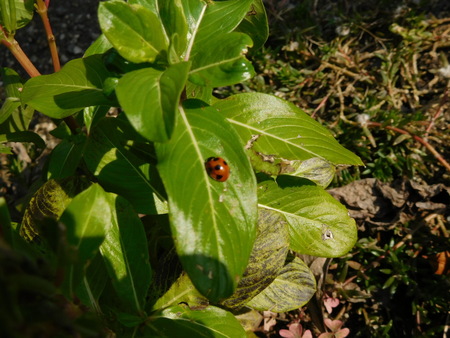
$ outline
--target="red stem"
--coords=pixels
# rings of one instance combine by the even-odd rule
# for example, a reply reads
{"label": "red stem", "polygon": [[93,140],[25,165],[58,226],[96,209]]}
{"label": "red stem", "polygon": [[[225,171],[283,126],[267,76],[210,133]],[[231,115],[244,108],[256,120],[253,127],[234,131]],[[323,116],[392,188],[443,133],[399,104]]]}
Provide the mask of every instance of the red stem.
{"label": "red stem", "polygon": [[384,126],[380,123],[376,122],[367,122],[367,126],[370,127],[379,127],[394,131],[398,133],[409,135],[415,140],[417,141],[427,148],[440,163],[450,172],[450,165],[440,154],[437,150],[426,141],[422,138],[407,131],[396,127],[390,126]]}

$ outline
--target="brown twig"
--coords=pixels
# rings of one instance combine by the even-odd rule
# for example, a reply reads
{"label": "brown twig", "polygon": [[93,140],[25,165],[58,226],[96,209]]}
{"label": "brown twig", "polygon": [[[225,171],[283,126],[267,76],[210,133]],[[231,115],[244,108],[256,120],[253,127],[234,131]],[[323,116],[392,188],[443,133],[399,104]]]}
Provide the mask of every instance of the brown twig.
{"label": "brown twig", "polygon": [[433,117],[432,117],[428,126],[425,133],[425,137],[427,137],[431,129],[434,125],[436,120],[438,119],[442,112],[444,104],[447,102],[448,98],[448,87],[447,87],[442,98],[441,99],[437,110]]}
{"label": "brown twig", "polygon": [[58,53],[56,43],[55,37],[53,34],[48,15],[47,5],[45,4],[43,0],[36,0],[36,11],[40,16],[44,26],[47,36],[47,38],[55,72],[59,71],[61,67]]}
{"label": "brown twig", "polygon": [[30,77],[39,76],[40,73],[31,61],[23,51],[18,42],[14,38],[9,36],[8,31],[7,33],[0,24],[0,29],[5,37],[5,39],[0,39],[0,43],[10,50],[10,51],[21,65]]}
{"label": "brown twig", "polygon": [[424,139],[405,130],[396,127],[390,126],[384,126],[380,123],[376,122],[367,122],[367,126],[370,127],[380,127],[397,132],[402,134],[409,135],[415,140],[417,141],[427,148],[440,163],[450,172],[450,165],[441,155],[436,149],[425,140]]}

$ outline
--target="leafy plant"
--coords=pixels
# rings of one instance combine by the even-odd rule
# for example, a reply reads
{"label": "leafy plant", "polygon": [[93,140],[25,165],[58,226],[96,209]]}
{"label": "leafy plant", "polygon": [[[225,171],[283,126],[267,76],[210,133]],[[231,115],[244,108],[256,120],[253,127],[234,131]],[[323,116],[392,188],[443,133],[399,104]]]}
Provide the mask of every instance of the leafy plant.
{"label": "leafy plant", "polygon": [[[245,331],[233,315],[243,308],[281,312],[295,309],[306,303],[316,290],[314,278],[303,260],[288,255],[288,251],[326,257],[338,257],[349,251],[356,241],[356,226],[345,209],[323,189],[331,182],[336,165],[362,165],[359,158],[338,144],[329,131],[292,104],[269,94],[248,93],[217,100],[212,94],[214,88],[231,85],[250,78],[254,73],[252,64],[245,56],[248,48],[259,49],[267,38],[266,14],[261,0],[185,1],[130,0],[101,2],[97,11],[102,33],[81,58],[70,61],[59,70],[57,55],[53,54],[55,74],[40,75],[14,39],[15,31],[28,23],[32,16],[32,1],[1,1],[1,41],[20,62],[31,77],[24,83],[12,69],[2,69],[7,97],[1,109],[2,141],[33,142],[37,149],[44,149],[44,141],[36,134],[27,130],[34,109],[52,118],[59,127],[51,133],[62,140],[51,152],[40,184],[18,224],[2,220],[2,241],[6,247],[29,254],[32,260],[44,259],[55,287],[52,291],[85,313],[87,308],[102,319],[105,327],[119,335],[173,336],[199,334],[245,337]],[[204,163],[211,157],[222,157],[231,169],[229,178],[222,183],[209,176]],[[43,20],[47,22],[47,3],[36,0],[35,5]],[[105,116],[110,107],[119,107],[117,117]],[[51,50],[56,51],[55,39],[49,38]],[[12,153],[6,142],[1,151]],[[18,325],[22,324],[19,316],[11,319]],[[53,36],[47,23],[47,35]]]}

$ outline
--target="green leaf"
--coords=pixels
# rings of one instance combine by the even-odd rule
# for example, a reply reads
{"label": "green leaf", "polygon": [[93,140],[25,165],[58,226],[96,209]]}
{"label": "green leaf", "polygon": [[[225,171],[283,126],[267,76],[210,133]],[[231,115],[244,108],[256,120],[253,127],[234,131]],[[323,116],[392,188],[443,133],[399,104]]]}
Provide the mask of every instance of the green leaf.
{"label": "green leaf", "polygon": [[210,105],[212,104],[212,101],[216,98],[212,95],[213,89],[212,87],[199,86],[189,81],[187,81],[186,86],[186,98],[191,99],[198,99]]}
{"label": "green leaf", "polygon": [[9,155],[13,154],[12,149],[11,147],[5,146],[0,145],[0,154],[9,154]]}
{"label": "green leaf", "polygon": [[21,28],[27,25],[31,20],[33,16],[34,10],[34,0],[14,0],[10,1],[6,0],[0,0],[0,24],[9,32],[14,34],[16,30]]}
{"label": "green leaf", "polygon": [[274,155],[289,160],[305,160],[315,157],[326,160],[336,165],[362,165],[360,158],[339,144],[328,130],[291,103],[271,95],[259,93],[245,93],[232,96],[226,99],[216,102],[213,106],[223,114],[236,129],[247,149],[251,148],[256,152],[267,155]]}
{"label": "green leaf", "polygon": [[124,58],[135,63],[146,62],[153,62],[160,53],[168,48],[169,42],[169,38],[166,34],[160,20],[156,14],[147,8],[137,4],[133,5],[120,1],[111,1],[107,2],[101,2],[98,11],[100,26],[104,35],[105,35],[114,47]]}
{"label": "green leaf", "polygon": [[[189,14],[186,15],[189,23],[193,18],[196,22],[197,20],[198,30],[195,35],[192,23],[190,31],[191,35],[191,39],[196,39],[193,45],[201,51],[203,44],[208,44],[208,42],[214,40],[223,34],[232,32],[240,23],[250,9],[253,0],[229,0],[227,1],[212,1],[208,2],[200,1],[189,1],[185,6],[185,14],[187,10]],[[203,9],[206,4],[207,4],[207,8]],[[206,49],[205,53],[210,53]]]}
{"label": "green leaf", "polygon": [[123,305],[121,309],[123,311],[125,307],[136,313],[142,313],[144,308],[145,300],[150,283],[151,275],[146,237],[141,221],[129,203],[124,199],[119,196],[116,199],[114,208],[115,212],[112,216],[106,237],[100,248],[101,254],[105,261],[108,272],[115,291]]}
{"label": "green leaf", "polygon": [[11,220],[8,209],[6,201],[4,197],[0,197],[0,238],[5,240],[8,244],[12,245],[13,243],[13,238]]}
{"label": "green leaf", "polygon": [[96,125],[98,121],[105,117],[110,108],[111,107],[105,106],[90,106],[92,107],[88,107],[84,108],[83,113],[84,123],[87,129],[87,133],[89,134],[92,128]]}
{"label": "green leaf", "polygon": [[114,47],[112,45],[104,34],[101,34],[89,47],[85,52],[85,53],[83,57],[86,57],[97,54],[103,54],[109,50]]}
{"label": "green leaf", "polygon": [[33,132],[29,131],[21,131],[17,132],[11,133],[0,135],[0,143],[3,142],[30,142],[35,144],[37,148],[44,149],[45,149],[46,145],[43,139],[37,134]]}
{"label": "green leaf", "polygon": [[81,301],[85,305],[89,306],[96,314],[101,315],[102,313],[99,303],[99,299],[103,292],[106,284],[109,279],[104,260],[98,252],[92,261],[87,268],[85,274],[81,283],[77,286],[75,291],[76,295]]}
{"label": "green leaf", "polygon": [[117,118],[102,118],[91,131],[85,150],[84,160],[88,168],[97,178],[102,186],[107,190],[118,194],[124,197],[132,204],[136,211],[140,213],[153,214],[158,213],[156,206],[156,200],[165,201],[165,197],[160,193],[163,189],[155,167],[149,163],[147,159],[133,153],[131,146],[136,143],[136,139],[141,138],[128,123]]}
{"label": "green leaf", "polygon": [[241,32],[247,34],[252,38],[253,42],[253,49],[256,50],[262,47],[266,41],[269,35],[269,31],[267,17],[264,5],[262,0],[254,0],[250,7],[250,9],[247,13],[245,17],[235,31]]}
{"label": "green leaf", "polygon": [[21,226],[19,231],[21,236],[28,241],[39,241],[39,238],[41,222],[48,218],[55,220],[59,219],[66,207],[72,200],[75,195],[86,188],[89,183],[85,180],[77,176],[59,180],[50,180],[43,184],[34,195],[25,211]]}
{"label": "green leaf", "polygon": [[279,176],[276,182],[269,180],[262,182],[259,186],[259,207],[280,213],[288,225],[290,237],[290,248],[299,253],[323,257],[338,257],[347,253],[353,246],[357,239],[357,228],[354,220],[348,216],[348,210],[321,187],[317,186],[309,180],[286,176]]}
{"label": "green leaf", "polygon": [[290,161],[289,165],[292,169],[292,172],[285,171],[290,175],[299,177],[306,178],[320,186],[326,188],[332,181],[334,177],[336,169],[332,164],[327,161],[320,158],[311,158],[304,161],[297,161],[299,160]]}
{"label": "green leaf", "polygon": [[60,221],[66,226],[67,240],[68,244],[71,245],[76,254],[75,262],[66,266],[66,273],[62,288],[67,296],[72,297],[75,290],[83,280],[86,268],[99,249],[106,235],[110,228],[111,221],[114,215],[115,198],[113,194],[107,193],[97,184],[93,184],[87,189],[74,197],[61,216]]}
{"label": "green leaf", "polygon": [[128,3],[131,4],[137,4],[142,6],[148,9],[154,13],[154,14],[159,15],[158,9],[159,5],[159,0],[128,0]]}
{"label": "green leaf", "polygon": [[116,90],[117,96],[120,104],[126,114],[128,119],[137,132],[149,140],[163,142],[169,139],[173,131],[181,93],[185,85],[190,64],[183,62],[171,66],[164,71],[148,68],[135,71],[125,74],[120,80]]}
{"label": "green leaf", "polygon": [[[183,2],[186,0],[176,0],[168,1],[164,0],[158,2],[159,9],[159,13],[162,21],[165,28],[166,33],[171,39],[171,43],[174,43],[174,48],[177,55],[179,56],[183,55],[187,47],[187,35],[188,27],[185,15],[183,9]],[[176,39],[173,37],[176,36]]]}
{"label": "green leaf", "polygon": [[85,143],[86,143],[86,137],[79,135],[80,136],[73,139],[74,140],[69,140],[65,139],[55,147],[50,156],[48,171],[48,178],[59,179],[67,177],[73,175],[76,171],[83,155]]}
{"label": "green leaf", "polygon": [[183,302],[188,304],[192,307],[207,306],[209,301],[205,298],[197,291],[186,273],[183,272],[177,280],[171,285],[169,290],[165,294],[159,298],[153,306],[153,309],[162,309],[166,308],[170,306],[174,306]]}
{"label": "green leaf", "polygon": [[254,70],[252,64],[242,55],[247,52],[247,47],[252,45],[252,41],[248,35],[235,32],[229,33],[216,37],[210,41],[201,45],[197,49],[197,45],[194,46],[191,59],[193,63],[189,76],[189,80],[196,84],[204,86],[216,87],[229,85],[249,79],[254,75]]}
{"label": "green leaf", "polygon": [[228,308],[235,309],[239,309],[264,289],[276,278],[286,259],[289,247],[289,235],[287,225],[283,218],[279,213],[269,210],[259,209],[258,232],[250,258],[249,263],[243,276],[238,285],[236,292],[220,304]]}
{"label": "green leaf", "polygon": [[316,282],[312,273],[304,262],[296,256],[293,261],[287,264],[281,271],[279,276],[264,290],[247,304],[251,308],[262,311],[270,311],[280,313],[294,310],[300,308],[309,301],[316,291]]}
{"label": "green leaf", "polygon": [[209,306],[200,310],[196,310],[190,309],[186,306],[181,305],[168,308],[152,316],[146,323],[146,328],[142,335],[149,337],[215,337],[246,338],[247,336],[244,330],[233,314],[217,307]]}
{"label": "green leaf", "polygon": [[88,57],[80,59],[76,59],[69,62],[58,72],[50,75],[44,75],[32,78],[25,83],[22,94],[22,101],[37,110],[53,118],[64,118],[85,107],[99,105],[112,105],[115,103],[109,100],[103,93],[103,81],[111,75],[106,69],[102,61],[101,55],[93,55]]}
{"label": "green leaf", "polygon": [[[178,254],[183,265],[197,289],[212,301],[231,295],[237,283],[236,278],[244,272],[256,233],[256,211],[255,178],[235,131],[214,109],[197,100],[186,100],[182,108],[171,140],[167,143],[156,145],[158,160],[158,168],[168,194],[172,230]],[[232,170],[229,178],[226,182],[218,182],[209,177],[205,167],[205,161],[212,156],[224,157]]]}
{"label": "green leaf", "polygon": [[0,69],[0,75],[3,81],[6,95],[6,99],[1,108],[0,109],[0,133],[10,133],[18,131],[26,131],[32,118],[34,111],[31,107],[22,106],[20,102],[20,90],[23,86],[22,81],[18,73],[11,69],[5,67]]}

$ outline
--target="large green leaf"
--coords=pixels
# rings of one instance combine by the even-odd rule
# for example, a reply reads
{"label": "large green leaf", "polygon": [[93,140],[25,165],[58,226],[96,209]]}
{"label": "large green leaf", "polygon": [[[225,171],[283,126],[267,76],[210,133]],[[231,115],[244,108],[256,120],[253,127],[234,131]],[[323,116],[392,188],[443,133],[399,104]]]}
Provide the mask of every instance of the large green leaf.
{"label": "large green leaf", "polygon": [[0,143],[5,142],[30,142],[35,144],[37,148],[44,149],[45,149],[46,146],[44,140],[37,134],[33,132],[29,131],[18,131],[20,132],[9,133],[1,135],[0,136]]}
{"label": "large green leaf", "polygon": [[101,254],[105,261],[109,276],[120,301],[123,305],[121,311],[127,309],[138,314],[143,313],[146,295],[150,285],[151,275],[146,237],[141,221],[129,203],[121,197],[117,197],[114,206],[115,212],[112,216],[106,237],[100,248]]}
{"label": "large green leaf", "polygon": [[348,216],[348,210],[321,187],[316,185],[309,180],[287,176],[279,176],[276,182],[269,180],[262,182],[259,187],[259,207],[275,211],[281,214],[288,225],[290,237],[290,248],[299,253],[323,257],[338,257],[347,253],[353,246],[357,239],[357,228],[354,220]]}
{"label": "large green leaf", "polygon": [[264,5],[262,0],[254,0],[251,6],[244,19],[236,29],[237,31],[250,35],[253,41],[253,49],[258,49],[262,47],[266,41],[269,35],[269,31],[266,13]]}
{"label": "large green leaf", "polygon": [[65,139],[54,148],[50,156],[48,167],[48,178],[59,179],[67,177],[72,175],[75,173],[82,158],[86,141],[86,137],[83,135],[78,135],[70,139]]}
{"label": "large green leaf", "polygon": [[233,314],[217,307],[209,306],[203,309],[195,310],[183,305],[178,305],[163,310],[151,316],[150,320],[146,321],[146,327],[142,336],[151,337],[212,337],[246,338],[247,336],[244,330]]}
{"label": "large green leaf", "polygon": [[76,295],[84,305],[89,306],[89,308],[99,315],[103,313],[102,312],[99,302],[99,299],[102,294],[106,284],[109,278],[104,261],[99,252],[97,254],[87,268],[85,272],[82,283],[77,286],[75,290]]}
{"label": "large green leaf", "polygon": [[34,111],[33,107],[22,106],[20,100],[20,90],[23,86],[20,76],[12,69],[4,67],[5,68],[0,68],[0,75],[3,81],[6,95],[6,98],[0,109],[0,133],[10,133],[18,131],[26,131],[32,118]]}
{"label": "large green leaf", "polygon": [[360,158],[340,145],[328,130],[291,103],[271,95],[259,93],[245,93],[232,96],[226,99],[216,102],[213,106],[223,114],[236,129],[241,137],[243,143],[256,152],[266,155],[276,156],[289,160],[304,160],[315,157],[324,159],[334,164],[349,165],[362,165]]}
{"label": "large green leaf", "polygon": [[[190,43],[193,43],[192,39],[195,40],[194,45],[201,49],[203,44],[215,39],[223,34],[231,32],[237,27],[244,18],[251,7],[253,0],[228,0],[226,1],[188,1],[185,5],[185,11],[190,13],[187,15],[189,23],[189,18],[193,19],[197,22],[196,27],[197,31],[192,33]],[[191,13],[200,13],[196,21],[195,18]],[[199,12],[199,7],[201,7],[201,11]],[[208,7],[204,8],[205,4]]]}
{"label": "large green leaf", "polygon": [[86,164],[89,170],[96,176],[100,183],[106,190],[111,191],[124,197],[133,205],[137,212],[151,214],[157,213],[156,205],[157,201],[162,202],[166,199],[161,194],[162,187],[154,166],[150,164],[148,159],[133,151],[132,145],[136,142],[136,138],[140,138],[128,123],[117,118],[102,118],[91,131],[86,147],[84,158]]}
{"label": "large green leaf", "polygon": [[113,48],[112,44],[111,44],[104,34],[101,34],[89,47],[85,52],[84,57],[85,57],[97,54],[102,54],[108,51],[109,49]]}
{"label": "large green leaf", "polygon": [[105,35],[114,47],[124,58],[135,63],[146,62],[153,62],[160,53],[168,48],[169,43],[169,39],[159,18],[154,12],[143,6],[136,4],[128,4],[122,1],[109,1],[107,2],[101,2],[98,11],[100,26],[104,35]]}
{"label": "large green leaf", "polygon": [[190,81],[196,84],[204,86],[216,87],[229,85],[243,81],[248,79],[254,75],[254,70],[252,64],[242,55],[247,51],[247,47],[252,45],[252,41],[248,35],[240,33],[234,32],[216,36],[215,38],[200,45],[195,45],[192,54],[192,68],[189,74]]}
{"label": "large green leaf", "polygon": [[187,37],[188,27],[187,22],[183,8],[183,2],[186,0],[173,0],[169,1],[163,0],[158,1],[159,11],[160,16],[166,31],[167,36],[169,36],[173,45],[175,51],[178,56],[182,56],[187,48]]}
{"label": "large green leaf", "polygon": [[[180,109],[180,115],[171,140],[167,143],[156,145],[158,160],[158,168],[169,196],[169,205],[172,231],[178,254],[184,267],[197,289],[211,300],[216,300],[230,295],[234,290],[238,277],[244,272],[252,247],[255,236],[257,215],[256,211],[255,178],[237,135],[231,126],[212,108],[197,100],[186,100],[184,109]],[[208,157],[222,157],[228,162],[232,173],[226,182],[218,182],[209,177],[205,169],[205,162]]]}
{"label": "large green leaf", "polygon": [[201,295],[195,288],[188,276],[184,271],[176,281],[172,283],[168,291],[162,295],[155,303],[152,307],[154,310],[166,308],[170,306],[174,306],[183,302],[188,304],[192,307],[204,306],[208,304],[208,300]]}
{"label": "large green leaf", "polygon": [[238,285],[236,292],[230,297],[220,303],[228,308],[236,309],[240,308],[264,289],[277,277],[278,273],[283,266],[288,252],[289,244],[289,236],[286,222],[280,214],[271,210],[263,209],[259,209],[258,232],[250,258],[249,263],[243,276]]}
{"label": "large green leaf", "polygon": [[10,1],[6,0],[0,0],[0,24],[9,32],[14,34],[16,30],[23,27],[28,24],[31,20],[33,16],[34,10],[34,0],[14,0]]}
{"label": "large green leaf", "polygon": [[73,296],[75,290],[83,280],[86,268],[99,249],[108,231],[115,212],[115,195],[106,192],[97,184],[93,184],[87,189],[74,197],[61,216],[59,221],[66,226],[67,241],[76,254],[74,262],[69,263],[67,267],[64,282],[62,287],[67,296]]}
{"label": "large green leaf", "polygon": [[93,55],[85,58],[76,59],[69,62],[58,72],[53,74],[40,76],[32,78],[25,83],[21,98],[23,102],[31,106],[35,109],[53,118],[64,118],[85,107],[97,105],[112,105],[113,103],[103,93],[103,82],[110,75],[103,64],[101,55]]}
{"label": "large green leaf", "polygon": [[78,193],[86,188],[90,184],[84,179],[76,176],[58,180],[49,180],[40,187],[31,200],[25,211],[23,219],[19,231],[21,236],[28,241],[34,241],[39,242],[40,230],[41,225],[47,218],[57,220],[61,215],[67,206]]}
{"label": "large green leaf", "polygon": [[187,74],[190,64],[183,62],[171,66],[164,71],[160,71],[152,68],[145,68],[128,73],[120,79],[116,91],[119,102],[136,131],[149,140],[163,142],[168,140],[173,132],[179,99],[187,79]]}
{"label": "large green leaf", "polygon": [[306,264],[300,258],[296,257],[293,261],[289,263],[281,270],[280,274],[270,285],[247,304],[250,307],[262,311],[270,311],[280,313],[294,310],[300,308],[309,301],[316,291],[316,282],[312,273]]}

